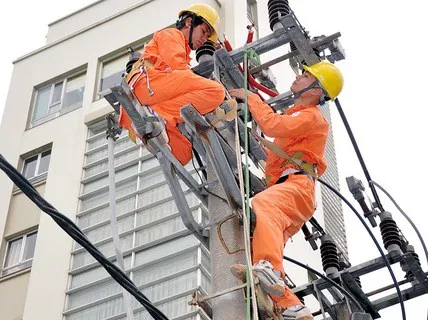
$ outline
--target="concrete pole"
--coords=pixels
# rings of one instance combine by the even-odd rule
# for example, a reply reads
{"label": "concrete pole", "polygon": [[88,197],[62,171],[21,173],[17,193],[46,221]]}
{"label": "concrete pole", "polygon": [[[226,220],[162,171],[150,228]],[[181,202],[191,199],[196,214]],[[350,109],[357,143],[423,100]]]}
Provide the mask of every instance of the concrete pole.
{"label": "concrete pole", "polygon": [[[224,248],[217,234],[217,226],[212,226],[210,232],[211,271],[212,275],[212,294],[228,289],[241,284],[231,273],[229,269],[232,264],[238,263],[245,264],[245,255],[244,251],[229,255]],[[246,303],[243,290],[238,290],[216,298],[212,299],[213,320],[236,319],[246,319]],[[232,219],[223,224],[222,229],[222,234],[227,244],[228,248],[232,251],[238,248],[244,248],[243,230],[236,219]],[[210,214],[210,221],[220,221],[231,214],[228,204],[215,196],[209,195],[208,202],[208,207]],[[216,183],[209,186],[209,190],[214,193],[224,197],[220,184]],[[216,180],[216,176],[212,165],[208,162],[208,181]]]}

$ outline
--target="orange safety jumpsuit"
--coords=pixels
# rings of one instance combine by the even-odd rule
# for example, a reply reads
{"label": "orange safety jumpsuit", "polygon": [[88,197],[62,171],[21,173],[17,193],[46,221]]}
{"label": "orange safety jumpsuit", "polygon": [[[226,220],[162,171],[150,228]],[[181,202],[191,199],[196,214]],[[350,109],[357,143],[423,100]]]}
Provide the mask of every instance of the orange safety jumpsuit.
{"label": "orange safety jumpsuit", "polygon": [[[266,149],[268,156],[266,162],[266,178],[268,182],[268,188],[255,196],[252,201],[252,207],[256,215],[256,224],[252,239],[253,263],[257,263],[260,260],[266,260],[271,262],[275,270],[280,271],[283,277],[285,274],[283,268],[283,249],[288,239],[300,230],[304,223],[311,218],[315,210],[315,186],[313,181],[305,175],[290,174],[285,182],[275,184],[286,169],[292,168],[299,169],[292,165],[286,164],[287,160]],[[275,138],[274,143],[279,146],[290,156],[299,151],[303,153],[302,160],[315,165],[319,176],[326,170],[326,163],[323,155],[327,139],[329,125],[316,105],[298,106],[291,107],[283,115],[276,113],[256,95],[252,94],[248,97],[249,108],[253,117],[263,131],[267,136]],[[272,297],[280,307],[288,307],[301,304],[300,300],[287,288],[284,297]]]}
{"label": "orange safety jumpsuit", "polygon": [[[147,88],[146,75],[142,74],[134,85],[134,94],[142,105],[148,105],[166,120],[166,131],[168,135],[172,154],[184,165],[189,162],[192,157],[192,147],[190,141],[178,130],[177,123],[183,122],[180,116],[180,108],[190,103],[202,114],[209,113],[221,104],[225,96],[224,88],[221,84],[194,74],[189,67],[191,49],[182,32],[174,28],[169,28],[154,33],[153,39],[145,46],[143,54],[144,60],[149,60],[154,66],[147,69],[150,87],[154,92],[154,96],[150,96]],[[118,123],[127,130],[131,130],[131,120],[122,107]]]}

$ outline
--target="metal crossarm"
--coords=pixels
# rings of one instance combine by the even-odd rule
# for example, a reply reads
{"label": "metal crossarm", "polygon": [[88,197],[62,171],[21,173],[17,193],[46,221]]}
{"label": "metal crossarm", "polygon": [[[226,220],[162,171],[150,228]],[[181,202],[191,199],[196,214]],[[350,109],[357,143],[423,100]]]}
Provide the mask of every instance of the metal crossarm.
{"label": "metal crossarm", "polygon": [[[283,17],[279,21],[289,27],[298,27],[293,30],[289,30],[282,28],[277,29],[275,32],[252,42],[247,46],[248,50],[254,50],[260,55],[293,41],[293,42],[300,38],[298,34],[299,33],[303,36],[302,30],[298,26],[297,22],[294,16],[290,14]],[[333,55],[328,57],[331,62],[338,61],[344,59],[344,54],[341,46],[335,34],[335,35],[326,37],[328,42],[324,41],[314,48],[323,48],[328,47]],[[206,61],[193,68],[194,72],[202,76],[209,77],[214,68],[214,61]],[[235,65],[243,62],[244,58],[244,51],[243,47],[232,50],[229,54]],[[303,54],[304,59],[306,55],[310,55],[313,51],[313,47],[305,37],[304,43],[296,45],[298,49],[304,48],[308,52]],[[312,58],[308,58],[307,63],[313,62]],[[307,50],[308,46],[312,49]],[[301,55],[302,53],[300,49],[299,51]],[[337,34],[338,37],[341,34]]]}
{"label": "metal crossarm", "polygon": [[180,115],[195,133],[200,137],[206,151],[207,158],[213,165],[216,175],[225,194],[227,202],[234,213],[239,213],[242,209],[242,202],[239,188],[236,182],[235,177],[231,169],[226,157],[223,152],[217,134],[214,129],[196,110],[193,106],[189,105],[180,108]]}
{"label": "metal crossarm", "polygon": [[158,159],[175,202],[185,225],[203,244],[207,246],[207,239],[204,235],[204,227],[195,220],[186,199],[184,191],[181,188],[177,176],[181,179],[198,198],[205,207],[207,207],[207,197],[204,190],[204,185],[194,179],[191,175],[172,154],[170,150],[158,136],[163,128],[160,120],[152,116],[148,117],[149,121],[140,114],[137,109],[143,109],[125,81],[122,84],[111,88],[111,90],[105,97],[112,107],[118,112],[119,106],[123,107],[128,115],[131,119],[138,133],[142,137],[147,138],[147,144],[148,148]]}
{"label": "metal crossarm", "polygon": [[294,16],[290,14],[291,15],[287,15],[282,19],[280,21],[282,25],[290,39],[295,45],[306,64],[310,66],[320,61],[320,59],[315,53],[313,49],[310,45],[306,37],[297,22]]}
{"label": "metal crossarm", "polygon": [[376,308],[368,298],[363,291],[354,278],[349,272],[345,271],[341,273],[340,277],[342,281],[342,284],[346,287],[348,291],[354,295],[367,313],[371,313],[369,314],[375,319],[380,318],[380,316],[377,309]]}
{"label": "metal crossarm", "polygon": [[[258,164],[258,161],[266,159],[267,155],[265,151],[260,144],[250,132],[248,133],[249,155],[250,157],[255,164]],[[241,145],[244,145],[245,137],[245,131],[249,131],[247,126],[244,123],[241,118],[237,114],[238,118],[238,122],[239,136]],[[226,127],[231,134],[235,135],[235,128],[233,122],[223,121],[224,126]],[[226,113],[231,111],[231,107],[227,103],[223,103],[219,108],[223,109]],[[213,115],[207,115],[206,118],[211,121],[213,119]],[[242,107],[239,103],[238,108]]]}

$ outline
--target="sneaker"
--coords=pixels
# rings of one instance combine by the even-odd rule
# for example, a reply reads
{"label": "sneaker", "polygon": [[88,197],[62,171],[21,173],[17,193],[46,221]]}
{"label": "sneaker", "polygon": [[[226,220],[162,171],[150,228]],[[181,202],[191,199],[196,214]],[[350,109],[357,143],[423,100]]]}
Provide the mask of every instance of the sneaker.
{"label": "sneaker", "polygon": [[312,320],[314,319],[310,311],[306,306],[300,305],[299,306],[295,306],[289,307],[285,309],[286,310],[282,312],[283,320]]}
{"label": "sneaker", "polygon": [[[261,260],[252,267],[254,277],[255,276],[258,278],[261,286],[265,292],[272,296],[278,297],[282,297],[285,293],[285,284],[283,279],[277,274],[275,272],[271,263],[265,260]],[[237,278],[244,282],[246,281],[246,266],[244,265],[234,264],[230,269],[233,275]]]}

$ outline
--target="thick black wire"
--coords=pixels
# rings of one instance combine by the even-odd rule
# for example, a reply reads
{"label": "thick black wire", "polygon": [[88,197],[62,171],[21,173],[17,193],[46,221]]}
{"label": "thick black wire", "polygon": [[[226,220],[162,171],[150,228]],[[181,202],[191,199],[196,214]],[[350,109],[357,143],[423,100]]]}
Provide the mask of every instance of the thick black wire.
{"label": "thick black wire", "polygon": [[22,192],[42,210],[48,214],[58,225],[78,243],[90,253],[106,270],[112,277],[117,282],[141,303],[155,320],[169,320],[160,310],[156,308],[144,294],[140,292],[133,282],[129,278],[121,269],[107,259],[89,240],[77,226],[70,219],[59,212],[48,202],[42,197],[26,178],[21,175],[0,153],[0,167]]}
{"label": "thick black wire", "polygon": [[321,179],[318,179],[319,182],[324,185],[337,196],[344,201],[355,214],[364,226],[367,231],[375,244],[383,259],[388,269],[395,286],[400,304],[402,313],[402,320],[406,320],[406,316],[403,298],[402,294],[395,276],[392,270],[391,266],[382,249],[371,230],[367,224],[358,212],[346,198],[339,192],[327,183]]}
{"label": "thick black wire", "polygon": [[283,260],[284,259],[297,265],[310,271],[314,273],[335,287],[351,300],[360,310],[364,312],[365,311],[360,304],[356,298],[350,293],[337,283],[325,276],[309,266],[302,263],[289,257],[283,256]]}
{"label": "thick black wire", "polygon": [[383,192],[385,193],[385,194],[391,201],[396,207],[399,211],[406,219],[411,225],[416,233],[421,243],[426,257],[427,262],[428,264],[428,251],[425,242],[418,229],[411,219],[398,204],[395,200],[382,186],[375,182],[375,181],[372,180],[368,183],[373,184]]}

